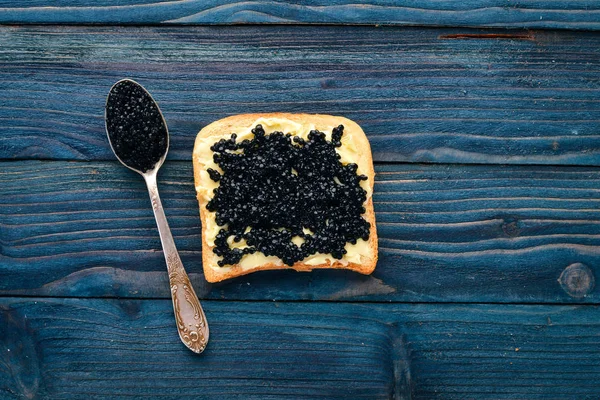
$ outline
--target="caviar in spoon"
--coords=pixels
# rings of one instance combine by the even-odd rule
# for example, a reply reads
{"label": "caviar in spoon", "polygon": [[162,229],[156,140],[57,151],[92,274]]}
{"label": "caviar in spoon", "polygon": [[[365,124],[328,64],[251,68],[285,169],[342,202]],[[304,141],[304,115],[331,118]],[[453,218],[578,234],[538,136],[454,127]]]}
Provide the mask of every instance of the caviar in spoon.
{"label": "caviar in spoon", "polygon": [[106,127],[112,148],[119,160],[128,167],[138,172],[144,173],[154,168],[158,169],[167,153],[169,144],[169,137],[166,125],[161,112],[151,96],[142,86],[131,80],[123,80],[116,83],[112,88],[107,99],[106,112]]}

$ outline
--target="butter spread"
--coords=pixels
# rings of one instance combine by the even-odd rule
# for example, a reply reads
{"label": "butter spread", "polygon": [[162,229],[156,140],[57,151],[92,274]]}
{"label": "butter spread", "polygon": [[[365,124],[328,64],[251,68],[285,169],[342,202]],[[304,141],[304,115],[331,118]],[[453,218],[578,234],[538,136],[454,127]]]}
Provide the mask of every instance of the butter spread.
{"label": "butter spread", "polygon": [[[216,225],[215,214],[205,209],[207,202],[212,198],[214,189],[218,187],[219,183],[212,180],[207,172],[209,168],[222,172],[213,160],[213,153],[210,147],[217,141],[221,139],[228,139],[232,133],[236,133],[238,140],[252,139],[253,135],[251,131],[256,125],[262,125],[266,133],[279,131],[303,138],[307,138],[309,131],[316,129],[326,134],[327,140],[331,140],[331,133],[334,126],[316,126],[312,123],[300,123],[282,118],[267,118],[261,117],[248,126],[233,127],[222,134],[198,139],[196,148],[193,156],[195,162],[200,167],[199,182],[196,187],[203,212],[207,213],[205,220],[205,239],[209,247],[214,247],[216,237],[222,227]],[[341,260],[337,260],[329,254],[314,254],[305,258],[302,262],[309,265],[316,265],[338,261],[343,264],[354,263],[361,263],[361,254],[368,258],[373,258],[372,250],[367,241],[358,239],[356,244],[346,243],[345,248],[347,252]],[[365,174],[369,170],[368,159],[358,150],[353,142],[353,131],[347,127],[341,140],[341,146],[336,148],[342,163],[354,163],[358,165],[357,174]],[[278,257],[265,255],[257,251],[243,256],[239,263],[242,269],[250,269],[256,266],[271,263],[282,266],[283,262]],[[235,242],[232,237],[228,242],[230,248],[244,248],[248,246],[245,241]],[[367,193],[367,200],[371,197],[372,193],[369,180],[361,181],[361,185]],[[304,240],[300,237],[296,237],[294,243],[299,246]],[[231,268],[231,266],[220,267],[215,265],[215,269]]]}

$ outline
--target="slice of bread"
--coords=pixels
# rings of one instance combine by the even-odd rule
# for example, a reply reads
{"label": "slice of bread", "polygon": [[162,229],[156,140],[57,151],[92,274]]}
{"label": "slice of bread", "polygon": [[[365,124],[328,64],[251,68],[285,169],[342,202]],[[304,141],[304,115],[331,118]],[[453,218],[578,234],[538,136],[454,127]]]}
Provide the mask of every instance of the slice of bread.
{"label": "slice of bread", "polygon": [[[279,269],[293,269],[299,271],[310,271],[317,268],[349,269],[364,274],[371,274],[375,268],[378,256],[378,246],[372,197],[374,178],[374,171],[370,145],[366,136],[358,124],[346,118],[336,116],[303,114],[271,113],[267,114],[247,114],[231,116],[212,123],[201,130],[196,139],[193,154],[194,175],[202,225],[202,255],[205,278],[209,282],[217,282],[257,271]],[[326,134],[329,141],[333,127],[344,125],[344,133],[342,137],[342,146],[336,149],[343,163],[356,163],[358,167],[357,174],[366,175],[368,179],[360,183],[367,192],[367,199],[364,205],[366,212],[362,215],[371,225],[369,238],[366,242],[360,238],[356,245],[347,244],[345,249],[349,252],[339,261],[328,255],[312,255],[296,263],[292,266],[285,265],[280,259],[274,256],[265,257],[262,253],[246,254],[237,265],[218,266],[219,257],[213,252],[215,236],[219,229],[215,221],[215,213],[207,211],[206,206],[213,194],[213,190],[219,184],[209,179],[207,168],[218,168],[213,161],[213,153],[209,147],[222,138],[230,138],[232,133],[236,133],[239,141],[253,137],[251,131],[257,124],[261,124],[267,134],[277,131],[305,137],[310,130],[316,129]]]}

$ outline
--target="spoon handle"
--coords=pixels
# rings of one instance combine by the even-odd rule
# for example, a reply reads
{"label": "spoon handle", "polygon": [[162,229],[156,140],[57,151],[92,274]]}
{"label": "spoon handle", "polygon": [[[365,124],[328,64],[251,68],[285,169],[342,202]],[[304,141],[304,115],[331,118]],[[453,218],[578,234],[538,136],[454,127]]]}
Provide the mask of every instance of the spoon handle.
{"label": "spoon handle", "polygon": [[156,171],[150,174],[144,174],[161,240],[168,271],[172,298],[176,322],[180,338],[189,349],[196,353],[203,353],[209,338],[209,328],[202,308],[181,261],[170,230],[159,195],[156,180]]}

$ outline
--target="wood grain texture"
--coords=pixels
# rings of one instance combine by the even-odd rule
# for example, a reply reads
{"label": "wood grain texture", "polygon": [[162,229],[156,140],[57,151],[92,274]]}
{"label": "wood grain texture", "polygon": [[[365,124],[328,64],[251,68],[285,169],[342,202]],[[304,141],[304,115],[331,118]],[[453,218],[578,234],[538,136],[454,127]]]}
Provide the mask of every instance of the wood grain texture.
{"label": "wood grain texture", "polygon": [[600,34],[564,32],[502,33],[499,40],[497,34],[471,30],[347,27],[268,27],[109,28],[103,27],[0,27],[0,123],[3,128],[0,140],[0,159],[54,159],[113,160],[104,132],[103,111],[105,97],[112,83],[124,77],[133,77],[148,88],[160,104],[172,134],[170,159],[190,160],[193,141],[200,128],[219,118],[239,113],[278,111],[341,114],[358,122],[370,138],[375,161],[600,165]]}
{"label": "wood grain texture", "polygon": [[0,336],[3,346],[1,354],[0,395],[5,399],[19,398],[122,399],[142,396],[151,399],[181,398],[250,399],[465,399],[593,399],[600,390],[600,361],[598,357],[600,309],[591,306],[379,305],[374,304],[239,302],[204,302],[212,333],[208,349],[200,356],[193,355],[179,342],[173,323],[171,304],[166,300],[15,299],[0,299]]}
{"label": "wood grain texture", "polygon": [[270,1],[198,0],[173,0],[169,1],[149,0],[62,0],[58,1],[40,0],[21,2],[2,0],[0,4],[0,23],[153,24],[311,24],[365,24],[481,27],[536,28],[584,29],[591,30],[600,30],[600,4],[593,0],[521,0],[517,2],[506,0],[468,0],[459,2],[452,0],[371,0],[360,2],[345,0],[304,0],[292,2]]}
{"label": "wood grain texture", "polygon": [[[599,302],[594,278],[600,274],[600,169],[578,167],[398,165],[377,165],[374,199],[379,234],[380,260],[373,276],[364,276],[346,271],[321,271],[310,273],[271,271],[251,275],[213,286],[207,284],[202,277],[200,227],[191,162],[168,162],[159,173],[159,185],[166,212],[185,266],[200,297],[221,299],[259,299],[448,302]],[[7,295],[69,296],[169,297],[166,269],[147,193],[142,179],[115,162],[61,162],[20,161],[0,163],[0,293]]]}

